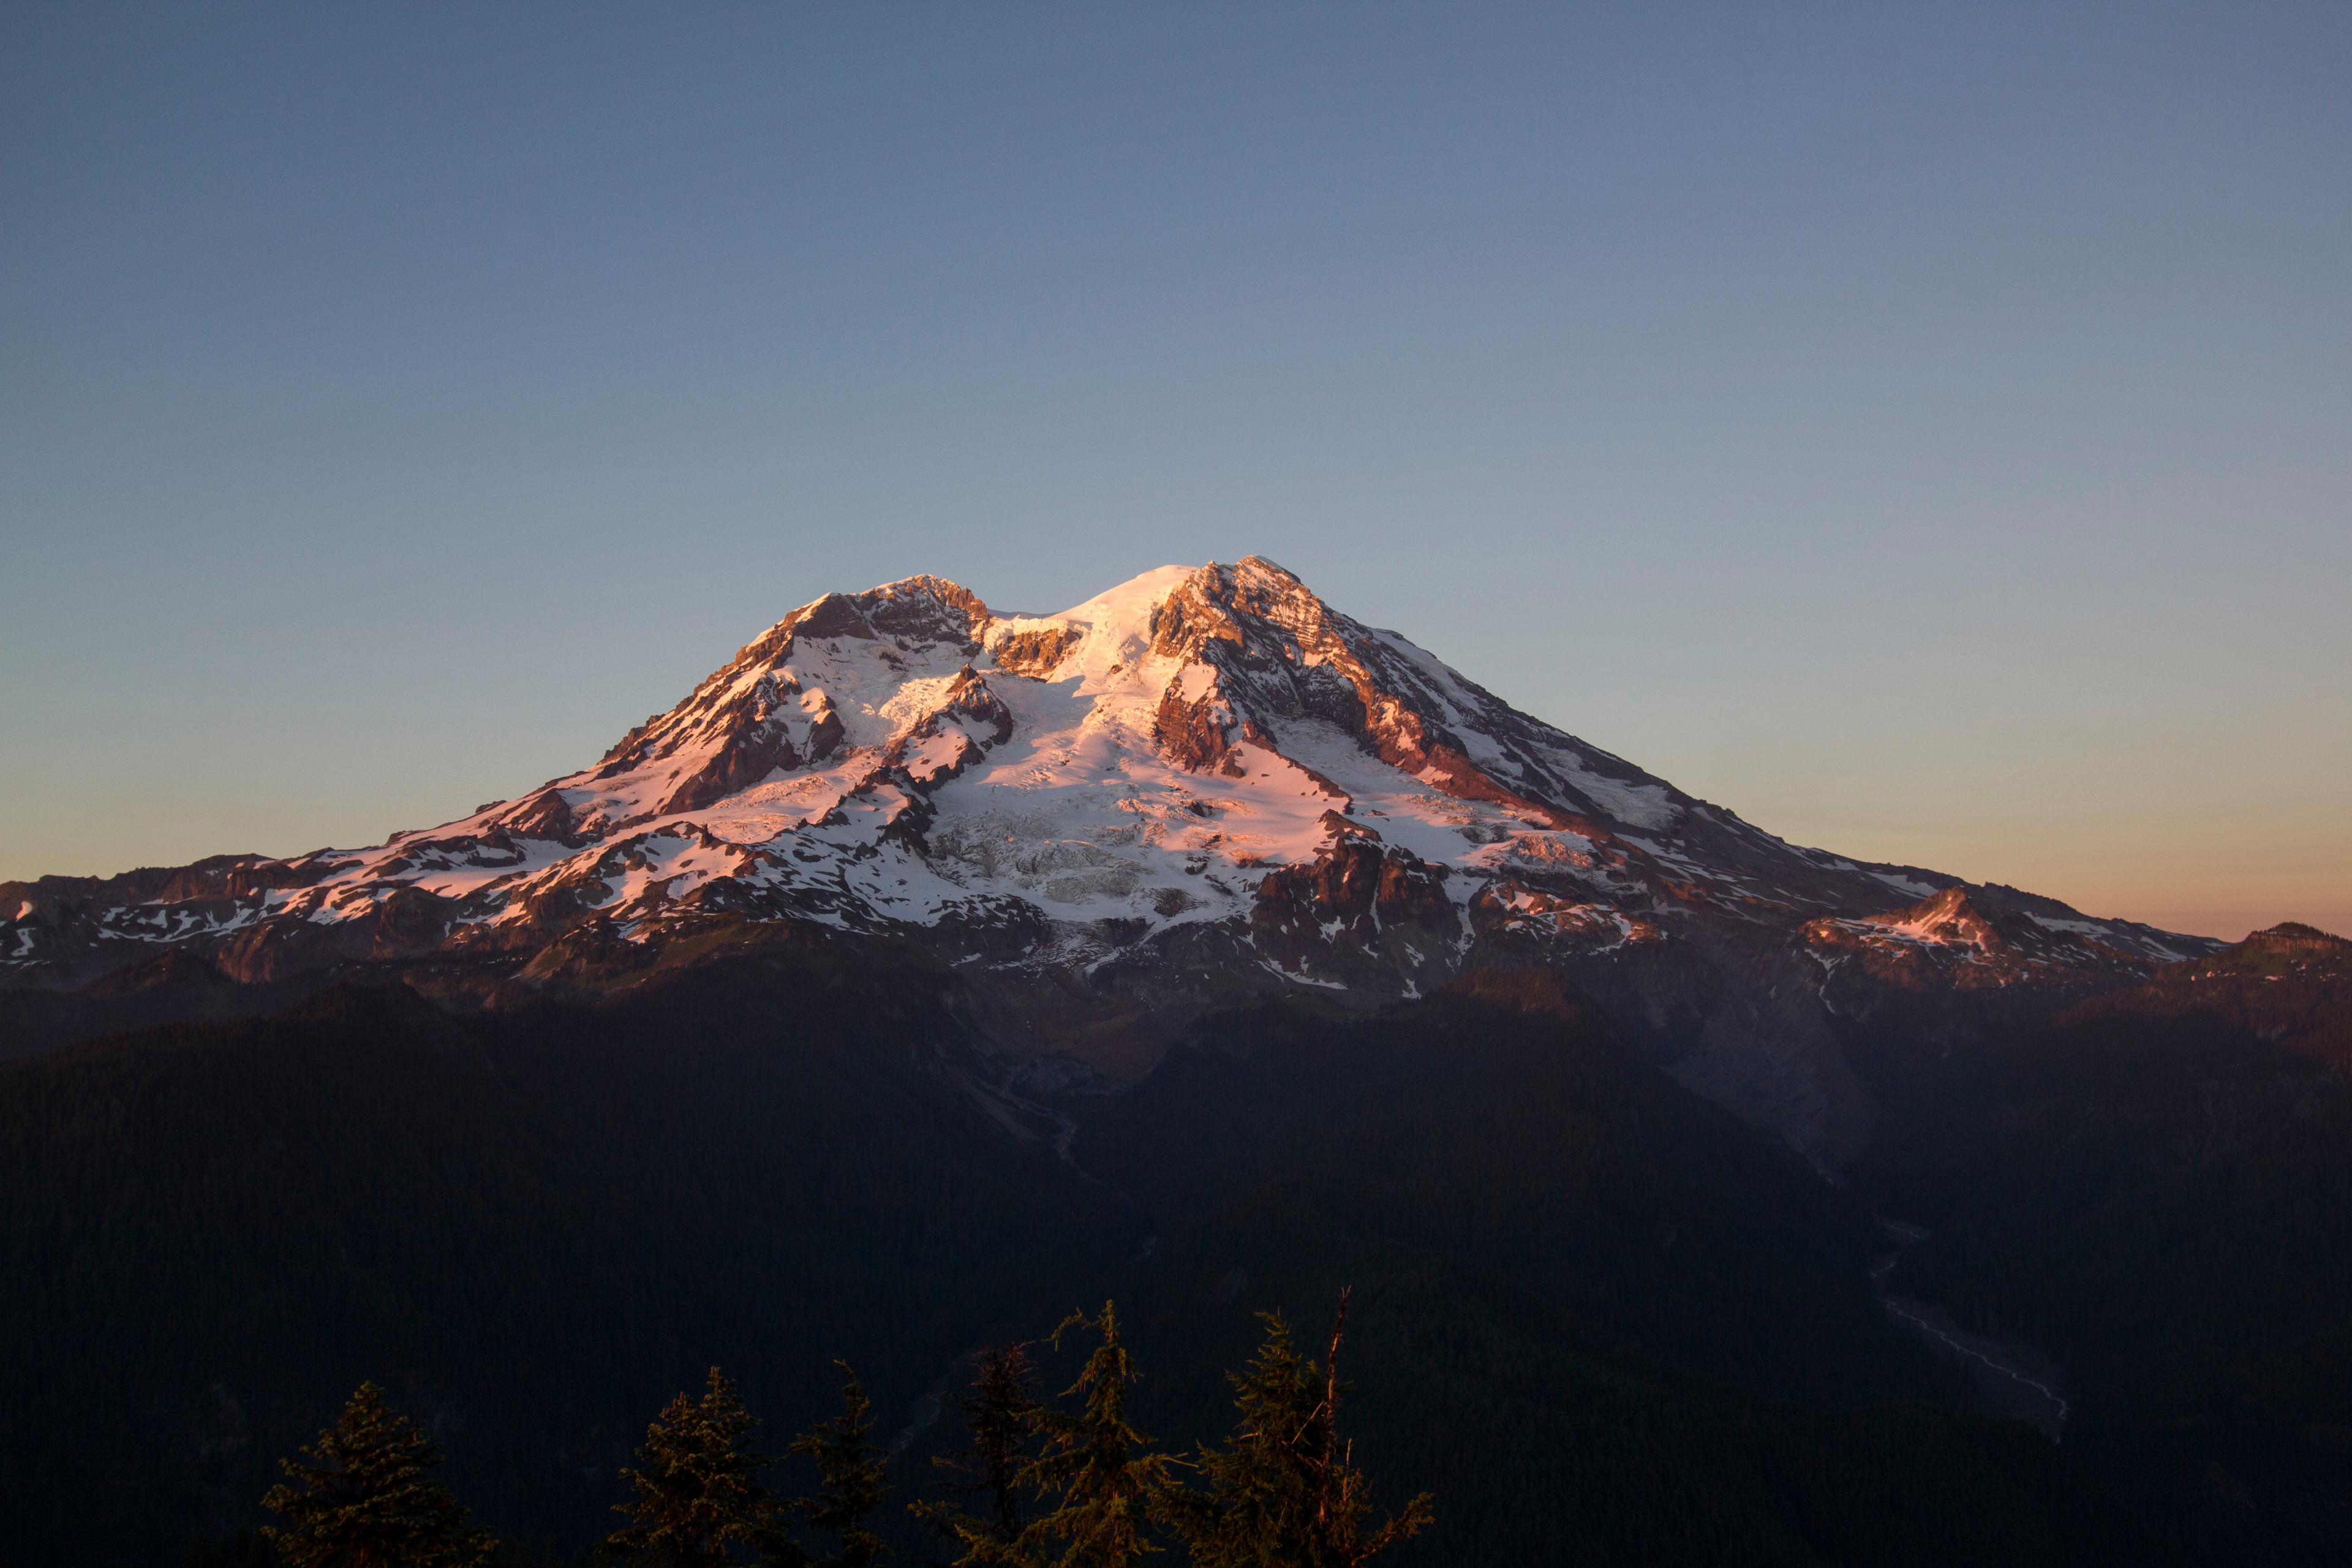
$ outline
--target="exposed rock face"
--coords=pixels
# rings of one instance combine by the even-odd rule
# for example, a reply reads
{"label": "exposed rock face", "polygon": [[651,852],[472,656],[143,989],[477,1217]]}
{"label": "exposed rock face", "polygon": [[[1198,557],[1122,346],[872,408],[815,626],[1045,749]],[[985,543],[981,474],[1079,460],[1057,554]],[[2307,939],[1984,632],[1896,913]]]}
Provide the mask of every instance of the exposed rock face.
{"label": "exposed rock face", "polygon": [[1073,626],[1053,625],[1018,632],[1006,627],[990,640],[989,652],[999,667],[1015,674],[1041,679],[1047,678],[1084,638],[1085,629]]}
{"label": "exposed rock face", "polygon": [[593,766],[456,821],[371,847],[0,886],[0,986],[67,993],[177,951],[213,976],[261,984],[385,965],[443,996],[496,1000],[520,987],[593,988],[719,946],[816,925],[905,940],[963,973],[1000,1040],[1015,1050],[1069,1049],[1129,1071],[1202,1006],[1248,989],[1307,986],[1358,1005],[1424,993],[1482,964],[1558,968],[1647,1034],[1687,1077],[1804,1142],[1822,1142],[1839,1112],[1822,1005],[1864,1010],[1883,996],[2021,987],[2071,995],[2132,981],[2212,945],[2079,913],[2050,900],[1791,846],[1499,700],[1401,637],[1349,619],[1269,561],[1159,570],[1055,616],[999,616],[962,586],[928,576],[813,600],[761,634],[672,709],[630,731]]}
{"label": "exposed rock face", "polygon": [[2121,921],[2091,921],[2063,905],[2004,888],[1957,885],[1904,909],[1867,917],[1827,917],[1806,922],[1802,938],[1826,963],[1833,977],[1843,971],[1867,977],[1872,984],[1908,991],[1940,989],[1979,991],[2032,983],[2079,991],[2146,976],[2156,963],[2179,951],[2176,938]]}
{"label": "exposed rock face", "polygon": [[886,765],[901,770],[911,785],[926,789],[949,781],[1011,738],[1015,725],[1011,711],[970,665],[964,666],[939,699],[939,705],[916,721],[884,750]]}
{"label": "exposed rock face", "polygon": [[1226,760],[1236,721],[1213,675],[1195,682],[1173,681],[1164,689],[1154,713],[1150,735],[1163,755],[1181,768],[1194,772],[1213,770]]}
{"label": "exposed rock face", "polygon": [[1259,881],[1250,920],[1255,946],[1279,967],[1309,973],[1313,967],[1359,977],[1382,972],[1414,994],[1424,981],[1440,984],[1454,972],[1465,930],[1461,911],[1445,889],[1449,870],[1381,841],[1378,834],[1332,810],[1320,819],[1332,837],[1313,860],[1275,869]]}

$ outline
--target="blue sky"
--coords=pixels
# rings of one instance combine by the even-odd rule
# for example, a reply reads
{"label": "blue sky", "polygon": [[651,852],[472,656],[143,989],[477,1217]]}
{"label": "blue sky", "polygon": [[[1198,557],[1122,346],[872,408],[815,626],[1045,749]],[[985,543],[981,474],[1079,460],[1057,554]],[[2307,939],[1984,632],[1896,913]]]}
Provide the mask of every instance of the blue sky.
{"label": "blue sky", "polygon": [[930,570],[1011,607],[1053,609],[1160,563],[1271,555],[1356,616],[1402,630],[1514,701],[1796,840],[2032,887],[2095,910],[2231,935],[2290,916],[2352,929],[2352,11],[2328,6],[1573,7],[1289,5],[103,8],[12,5],[0,35],[0,878],[374,840],[574,768],[800,601]]}

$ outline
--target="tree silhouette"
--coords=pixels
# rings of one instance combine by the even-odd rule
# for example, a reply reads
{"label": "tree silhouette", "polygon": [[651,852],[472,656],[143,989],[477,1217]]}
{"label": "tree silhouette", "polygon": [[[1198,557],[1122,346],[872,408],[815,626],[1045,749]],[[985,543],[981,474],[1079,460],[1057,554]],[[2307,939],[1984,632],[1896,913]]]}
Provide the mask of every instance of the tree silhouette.
{"label": "tree silhouette", "polygon": [[1167,1457],[1152,1452],[1150,1439],[1126,1419],[1126,1392],[1139,1375],[1118,1334],[1114,1305],[1107,1301],[1097,1317],[1074,1314],[1055,1331],[1054,1343],[1073,1329],[1092,1328],[1100,1342],[1066,1396],[1083,1401],[1077,1413],[1046,1409],[1038,1415],[1044,1450],[1023,1468],[1021,1482],[1054,1503],[1052,1510],[1024,1528],[1007,1560],[1062,1568],[1123,1568],[1160,1549],[1149,1535],[1160,1518],[1172,1483]]}
{"label": "tree silhouette", "polygon": [[818,1493],[797,1503],[798,1511],[812,1527],[832,1532],[839,1542],[838,1554],[815,1561],[815,1568],[866,1568],[888,1551],[880,1537],[866,1527],[866,1522],[880,1507],[886,1495],[886,1453],[869,1441],[873,1425],[870,1403],[846,1363],[836,1362],[845,1376],[843,1414],[822,1423],[793,1441],[789,1452],[814,1459],[821,1474]]}
{"label": "tree silhouette", "polygon": [[986,1496],[989,1506],[985,1518],[949,1505],[930,1502],[911,1504],[912,1510],[942,1536],[962,1547],[959,1565],[1006,1562],[1025,1524],[1018,1481],[1033,1453],[1043,1407],[1035,1394],[1035,1372],[1024,1345],[982,1350],[971,1388],[950,1398],[962,1416],[968,1446],[932,1461],[951,1478],[942,1489],[957,1501]]}
{"label": "tree silhouette", "polygon": [[301,1450],[304,1458],[279,1461],[289,1479],[264,1496],[263,1506],[289,1522],[263,1528],[284,1568],[476,1568],[488,1561],[494,1543],[438,1479],[427,1474],[441,1462],[442,1453],[415,1424],[384,1405],[382,1388],[368,1381],[348,1401],[335,1425]]}
{"label": "tree silhouette", "polygon": [[604,1554],[657,1568],[707,1568],[746,1560],[738,1553],[750,1552],[760,1562],[799,1568],[806,1555],[783,1531],[779,1504],[759,1478],[774,1461],[753,1446],[760,1422],[743,1406],[731,1382],[714,1365],[700,1398],[678,1394],[651,1425],[635,1468],[623,1471],[635,1495],[614,1509],[633,1520],[604,1542]]}
{"label": "tree silhouette", "polygon": [[1231,1375],[1239,1418],[1234,1433],[1217,1449],[1203,1449],[1197,1463],[1208,1488],[1171,1499],[1171,1520],[1199,1568],[1352,1568],[1424,1529],[1432,1518],[1430,1494],[1414,1497],[1400,1514],[1371,1526],[1367,1483],[1339,1438],[1338,1410],[1346,1387],[1336,1374],[1349,1293],[1343,1289],[1324,1367],[1296,1349],[1289,1328],[1278,1312],[1262,1313],[1267,1334],[1247,1368]]}

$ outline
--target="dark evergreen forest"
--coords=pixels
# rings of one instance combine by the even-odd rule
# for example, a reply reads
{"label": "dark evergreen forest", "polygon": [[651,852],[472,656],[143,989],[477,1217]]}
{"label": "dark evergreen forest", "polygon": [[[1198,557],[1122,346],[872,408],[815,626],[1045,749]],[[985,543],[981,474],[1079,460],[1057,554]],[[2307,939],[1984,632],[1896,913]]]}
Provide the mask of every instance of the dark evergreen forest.
{"label": "dark evergreen forest", "polygon": [[2075,1406],[2065,1446],[2137,1518],[2200,1563],[2352,1563],[2352,1086],[2342,1045],[2352,1014],[2339,996],[2308,1040],[2286,1039],[2209,1005],[2166,1013],[2093,1004],[2047,1026],[1997,1035],[1963,1052],[1898,1037],[1863,1041],[1853,1058],[1886,1098],[1887,1125],[1850,1175],[1858,1192],[1929,1233],[1901,1255],[1891,1282],[1911,1294],[1943,1303],[1963,1325],[2043,1345],[2067,1367]]}
{"label": "dark evergreen forest", "polygon": [[[889,1501],[874,1528],[906,1563],[946,1559],[908,1504],[941,1498],[938,1457],[969,1444],[957,1405],[983,1347],[1031,1343],[1050,1390],[1078,1376],[1087,1350],[1041,1342],[1069,1312],[1115,1297],[1137,1371],[1128,1415],[1177,1457],[1234,1431],[1234,1386],[1277,1310],[1309,1340],[1349,1287],[1348,1437],[1377,1498],[1433,1494],[1433,1523],[1380,1560],[1397,1563],[2341,1562],[2348,1556],[2346,1097],[2335,1068],[2256,1054],[2229,1024],[2097,1016],[1994,1045],[1967,1062],[1859,1037],[1855,1051],[1889,1104],[1888,1131],[1840,1184],[1680,1089],[1543,976],[1492,977],[1374,1017],[1269,1003],[1209,1018],[1141,1086],[1082,1110],[1066,1155],[960,1083],[973,1047],[948,984],[904,963],[761,958],[705,967],[622,1004],[451,1017],[399,988],[328,991],[272,1019],[159,1027],[0,1067],[1,1562],[161,1564],[236,1560],[280,1469],[370,1380],[446,1452],[447,1486],[516,1552],[567,1563],[614,1530],[649,1421],[717,1366],[779,1436],[839,1411],[845,1362],[868,1398]],[[1898,1264],[1906,1289],[2064,1360],[2079,1411],[2057,1447],[2027,1426],[1975,1415],[1963,1374],[1877,1306],[1868,1268],[1888,1248],[1882,1215],[1930,1231]]]}

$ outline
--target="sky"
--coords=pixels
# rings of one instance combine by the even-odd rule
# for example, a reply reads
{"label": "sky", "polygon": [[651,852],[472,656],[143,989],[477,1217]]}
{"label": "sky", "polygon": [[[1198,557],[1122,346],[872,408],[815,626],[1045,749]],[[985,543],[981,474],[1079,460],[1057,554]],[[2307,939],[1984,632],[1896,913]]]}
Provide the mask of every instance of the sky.
{"label": "sky", "polygon": [[2288,918],[2352,932],[2352,19],[2343,5],[814,5],[120,7],[16,1],[0,11],[0,879],[377,841],[580,767],[797,604],[922,571],[954,578],[998,607],[1052,611],[1160,563],[1271,556],[1356,618],[1402,631],[1503,697],[1791,840],[2043,891],[2091,911],[2229,937]]}

